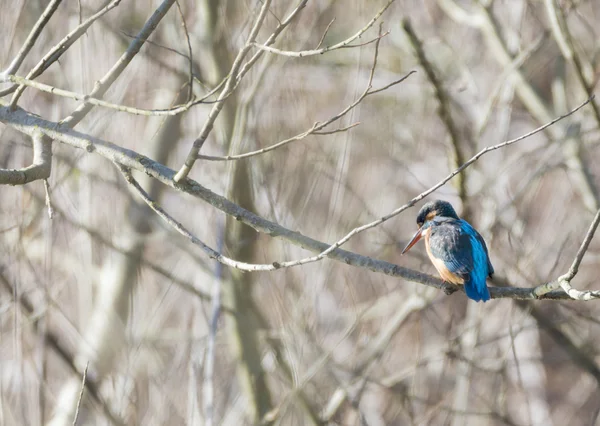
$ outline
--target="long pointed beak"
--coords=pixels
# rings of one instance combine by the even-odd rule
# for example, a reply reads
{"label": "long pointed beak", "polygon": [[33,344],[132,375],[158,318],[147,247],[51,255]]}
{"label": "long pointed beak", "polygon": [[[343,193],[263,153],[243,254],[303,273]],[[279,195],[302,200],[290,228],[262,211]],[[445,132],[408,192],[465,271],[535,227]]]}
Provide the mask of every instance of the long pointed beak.
{"label": "long pointed beak", "polygon": [[423,234],[423,228],[421,227],[415,234],[411,240],[404,249],[401,254],[404,254],[409,250],[422,238]]}

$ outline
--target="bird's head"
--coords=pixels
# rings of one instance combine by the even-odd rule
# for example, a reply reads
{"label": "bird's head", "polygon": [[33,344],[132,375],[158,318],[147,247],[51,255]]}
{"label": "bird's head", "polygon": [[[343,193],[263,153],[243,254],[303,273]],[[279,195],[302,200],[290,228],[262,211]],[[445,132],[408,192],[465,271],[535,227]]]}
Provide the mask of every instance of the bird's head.
{"label": "bird's head", "polygon": [[407,245],[402,252],[403,255],[405,253],[413,247],[425,234],[426,236],[431,226],[434,224],[433,219],[436,217],[446,217],[455,219],[459,219],[457,214],[451,204],[442,200],[436,200],[427,203],[421,208],[417,216],[417,224],[419,228],[411,240]]}

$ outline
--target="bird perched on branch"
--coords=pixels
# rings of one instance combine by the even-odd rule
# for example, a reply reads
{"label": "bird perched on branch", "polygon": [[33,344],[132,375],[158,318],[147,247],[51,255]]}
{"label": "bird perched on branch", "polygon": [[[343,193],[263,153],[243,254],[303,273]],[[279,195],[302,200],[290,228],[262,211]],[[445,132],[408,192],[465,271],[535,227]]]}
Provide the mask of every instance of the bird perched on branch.
{"label": "bird perched on branch", "polygon": [[469,298],[476,301],[486,301],[491,298],[486,283],[486,278],[494,273],[485,242],[479,233],[467,222],[459,218],[451,204],[441,199],[425,204],[418,213],[417,220],[418,230],[412,239],[403,250],[403,255],[424,236],[428,256],[444,281],[455,284],[463,284],[466,293]]}

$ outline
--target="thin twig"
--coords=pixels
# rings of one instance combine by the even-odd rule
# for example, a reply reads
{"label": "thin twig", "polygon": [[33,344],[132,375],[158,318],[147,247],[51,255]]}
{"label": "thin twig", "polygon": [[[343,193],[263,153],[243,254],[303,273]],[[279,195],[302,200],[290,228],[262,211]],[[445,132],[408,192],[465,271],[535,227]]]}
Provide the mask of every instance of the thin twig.
{"label": "thin twig", "polygon": [[[591,69],[590,64],[585,64],[575,47],[571,33],[569,29],[565,14],[561,6],[557,4],[555,0],[545,0],[544,2],[546,7],[553,35],[558,45],[565,60],[571,63],[574,67],[576,77],[588,96],[591,96],[594,91],[594,86],[587,81],[585,68]],[[600,107],[594,102],[591,103],[596,121],[600,126]]]}
{"label": "thin twig", "polygon": [[53,219],[54,215],[54,209],[52,205],[50,193],[50,187],[48,181],[48,179],[44,179],[43,182],[44,182],[45,198],[45,202],[47,209],[49,219]]}
{"label": "thin twig", "polygon": [[347,131],[361,124],[360,123],[360,122],[353,123],[353,124],[336,129],[328,131],[321,131],[315,132],[312,134],[317,135],[328,135]]}
{"label": "thin twig", "polygon": [[390,33],[388,31],[374,38],[362,43],[356,44],[345,43],[345,42],[336,45],[315,50],[295,51],[286,51],[257,43],[253,43],[254,46],[261,50],[278,55],[289,57],[297,57],[299,58],[311,56],[320,55],[334,50],[348,48],[354,48],[361,47],[376,42]]}
{"label": "thin twig", "polygon": [[329,23],[326,28],[316,47],[315,46],[315,50],[320,48],[330,28],[335,21],[337,19],[334,17]]}
{"label": "thin twig", "polygon": [[178,10],[184,31],[186,39],[189,55],[188,53],[189,75],[188,100],[188,102],[191,102],[193,95],[193,83],[194,79],[193,70],[193,53],[189,34],[187,26],[185,21],[185,17],[181,8],[179,1],[176,1],[176,5]]}
{"label": "thin twig", "polygon": [[83,374],[81,387],[77,402],[75,414],[72,424],[74,426],[76,425],[79,414],[81,404],[83,397],[84,392],[86,385],[86,381],[89,364],[89,360],[86,364]]}
{"label": "thin twig", "polygon": [[[274,48],[267,45],[263,45],[256,43],[252,43],[258,49],[285,56],[294,57],[302,57],[318,55],[334,50],[347,47],[355,40],[361,36],[370,28],[374,25],[374,24],[391,5],[396,0],[389,0],[387,4],[362,28],[358,32],[346,39],[331,46],[319,49],[300,51],[297,52],[293,51],[286,51]],[[368,43],[375,42],[386,34],[383,34],[374,39],[367,42]]]}

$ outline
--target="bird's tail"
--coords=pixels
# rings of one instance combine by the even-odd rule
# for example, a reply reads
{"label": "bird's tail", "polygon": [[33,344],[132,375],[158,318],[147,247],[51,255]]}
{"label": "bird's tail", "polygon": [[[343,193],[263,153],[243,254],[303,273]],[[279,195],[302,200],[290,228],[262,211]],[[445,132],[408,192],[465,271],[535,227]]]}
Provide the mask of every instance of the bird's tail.
{"label": "bird's tail", "polygon": [[490,296],[489,291],[486,284],[484,279],[482,283],[477,283],[472,279],[465,282],[464,288],[467,295],[471,300],[477,301],[481,301],[486,302],[484,301],[490,300]]}

